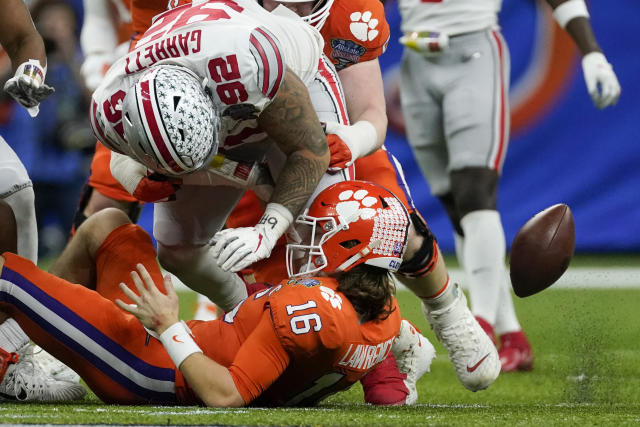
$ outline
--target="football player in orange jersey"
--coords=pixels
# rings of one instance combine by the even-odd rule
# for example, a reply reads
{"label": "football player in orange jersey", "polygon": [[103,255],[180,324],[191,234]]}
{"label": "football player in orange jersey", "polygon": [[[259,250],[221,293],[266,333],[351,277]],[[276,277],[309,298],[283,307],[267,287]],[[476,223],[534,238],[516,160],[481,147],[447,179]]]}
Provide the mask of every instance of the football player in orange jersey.
{"label": "football player in orange jersey", "polygon": [[[488,387],[498,375],[499,366],[494,346],[466,306],[457,296],[457,285],[450,282],[445,264],[433,235],[413,204],[400,164],[382,146],[386,133],[387,122],[383,87],[378,58],[385,50],[390,35],[382,4],[376,0],[324,0],[310,1],[288,0],[261,0],[267,11],[282,5],[292,9],[320,31],[325,41],[324,52],[336,66],[344,90],[349,119],[354,125],[327,123],[326,127],[332,156],[331,165],[335,170],[355,163],[356,178],[376,182],[396,194],[410,213],[412,225],[409,236],[408,249],[398,273],[403,276],[402,280],[422,301],[425,315],[448,352],[459,379],[464,386],[474,391]],[[380,404],[398,404],[416,401],[415,385],[405,380],[409,395],[398,388],[392,363],[387,370],[377,369],[374,375],[368,375],[363,382],[366,402]],[[285,273],[277,270],[276,254],[272,254],[271,258],[255,266],[255,275],[259,281],[266,279],[260,270],[272,278]],[[442,322],[442,311],[454,314]],[[457,339],[449,339],[451,330],[456,330]],[[486,365],[481,369],[473,369],[477,362]],[[237,218],[232,218],[234,227],[240,225]],[[244,215],[250,215],[260,209],[252,209]]]}
{"label": "football player in orange jersey", "polygon": [[[85,221],[52,269],[67,280],[41,270],[28,260],[6,251],[16,228],[5,227],[5,239],[0,239],[0,302],[5,313],[14,316],[36,342],[71,365],[103,402],[119,404],[170,404],[238,407],[248,405],[265,406],[312,405],[332,393],[346,389],[387,356],[403,325],[389,274],[399,267],[405,247],[409,223],[409,214],[397,198],[384,188],[368,182],[346,181],[332,185],[319,194],[299,222],[309,227],[309,241],[289,248],[304,255],[302,264],[288,264],[292,279],[253,294],[219,320],[179,322],[178,299],[168,275],[163,280],[149,236],[118,209],[106,209]],[[11,365],[15,357],[5,352],[0,356],[3,366]]]}

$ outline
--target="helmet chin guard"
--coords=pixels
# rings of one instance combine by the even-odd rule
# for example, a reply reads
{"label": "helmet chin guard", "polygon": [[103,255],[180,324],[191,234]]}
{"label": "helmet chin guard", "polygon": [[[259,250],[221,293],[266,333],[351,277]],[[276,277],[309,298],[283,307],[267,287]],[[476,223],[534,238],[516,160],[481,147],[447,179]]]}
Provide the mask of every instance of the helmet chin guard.
{"label": "helmet chin guard", "polygon": [[123,122],[125,138],[136,159],[152,171],[171,176],[178,176],[194,172],[208,165],[217,151],[220,122],[220,116],[211,99],[205,90],[201,81],[196,74],[184,67],[169,65],[160,65],[143,72],[136,84],[129,89],[123,103]]}

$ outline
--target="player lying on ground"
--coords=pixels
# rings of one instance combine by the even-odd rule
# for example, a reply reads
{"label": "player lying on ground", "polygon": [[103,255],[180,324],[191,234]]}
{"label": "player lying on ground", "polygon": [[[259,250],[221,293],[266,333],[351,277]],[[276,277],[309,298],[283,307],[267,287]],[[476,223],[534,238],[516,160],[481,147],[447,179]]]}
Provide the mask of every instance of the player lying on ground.
{"label": "player lying on ground", "polygon": [[[131,404],[204,404],[212,406],[275,405],[306,405],[315,403],[332,393],[347,388],[387,356],[402,324],[389,273],[401,261],[410,217],[400,202],[389,192],[371,183],[362,183],[356,196],[349,181],[333,185],[318,195],[303,220],[312,226],[306,269],[314,268],[319,276],[294,278],[250,296],[221,319],[207,322],[178,320],[178,298],[168,277],[163,280],[150,237],[119,210],[109,209],[92,216],[79,229],[53,269],[72,268],[85,286],[73,284],[43,271],[22,257],[6,252],[0,258],[0,301],[3,311],[15,318],[35,341],[75,369],[100,399],[108,403]],[[290,248],[291,252],[307,250],[300,246]]]}

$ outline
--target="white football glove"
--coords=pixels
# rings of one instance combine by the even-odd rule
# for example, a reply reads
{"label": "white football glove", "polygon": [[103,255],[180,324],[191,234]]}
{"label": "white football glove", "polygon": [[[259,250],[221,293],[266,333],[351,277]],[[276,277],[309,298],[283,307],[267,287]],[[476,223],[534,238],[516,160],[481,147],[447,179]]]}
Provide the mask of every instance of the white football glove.
{"label": "white football glove", "polygon": [[22,63],[17,69],[13,77],[6,82],[3,89],[8,93],[19,103],[27,109],[31,117],[36,117],[39,111],[39,103],[54,92],[54,88],[47,85],[44,82],[46,74],[46,67],[42,67],[39,60],[29,59],[29,61]]}
{"label": "white football glove", "polygon": [[588,91],[593,101],[597,108],[602,109],[610,105],[616,104],[620,95],[621,89],[620,85],[611,65],[606,58],[601,52],[591,52],[582,57],[582,65],[584,77]]}
{"label": "white football glove", "polygon": [[237,272],[260,260],[268,257],[278,240],[285,232],[293,221],[293,217],[290,211],[282,205],[275,203],[269,203],[266,207],[265,212],[258,224],[253,227],[247,227],[228,229],[216,233],[210,243],[215,260],[223,271]]}
{"label": "white football glove", "polygon": [[334,172],[343,169],[352,165],[356,159],[369,155],[374,151],[379,148],[377,142],[377,132],[374,126],[366,120],[362,120],[352,125],[344,125],[337,122],[325,122],[325,128],[331,156],[330,163],[328,170]]}

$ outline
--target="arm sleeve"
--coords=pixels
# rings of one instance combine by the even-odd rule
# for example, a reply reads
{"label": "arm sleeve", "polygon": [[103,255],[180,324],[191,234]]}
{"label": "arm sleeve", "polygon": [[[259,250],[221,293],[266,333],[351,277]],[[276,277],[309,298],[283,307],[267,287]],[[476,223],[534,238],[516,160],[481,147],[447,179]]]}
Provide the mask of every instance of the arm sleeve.
{"label": "arm sleeve", "polygon": [[281,344],[271,320],[270,311],[265,310],[257,326],[240,348],[229,370],[236,387],[247,405],[259,396],[282,374],[289,364],[290,357]]}

